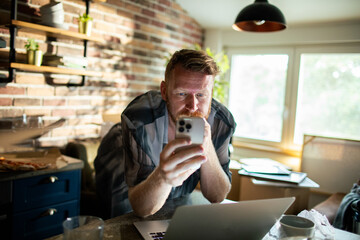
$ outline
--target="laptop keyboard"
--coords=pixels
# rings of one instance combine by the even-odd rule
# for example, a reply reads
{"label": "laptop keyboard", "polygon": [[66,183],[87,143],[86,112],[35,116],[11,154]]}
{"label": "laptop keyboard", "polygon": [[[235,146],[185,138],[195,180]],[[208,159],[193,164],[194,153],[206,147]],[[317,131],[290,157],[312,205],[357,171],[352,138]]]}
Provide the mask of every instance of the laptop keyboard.
{"label": "laptop keyboard", "polygon": [[157,240],[163,239],[165,235],[165,232],[152,232],[151,234],[150,232],[150,237],[151,235],[152,239]]}

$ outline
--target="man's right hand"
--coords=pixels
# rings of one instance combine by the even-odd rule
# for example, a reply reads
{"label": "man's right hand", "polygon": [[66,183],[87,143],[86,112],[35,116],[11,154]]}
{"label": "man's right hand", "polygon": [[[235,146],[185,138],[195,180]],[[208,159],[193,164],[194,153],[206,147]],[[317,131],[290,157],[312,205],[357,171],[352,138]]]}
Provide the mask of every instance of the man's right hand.
{"label": "man's right hand", "polygon": [[160,162],[158,168],[156,169],[166,183],[174,187],[179,186],[193,173],[200,168],[201,164],[207,161],[205,154],[203,156],[204,150],[201,145],[197,146],[192,146],[188,148],[179,150],[179,148],[190,145],[191,144],[190,140],[183,138],[185,139],[175,139],[169,142],[164,148],[160,155]]}
{"label": "man's right hand", "polygon": [[135,213],[139,216],[145,217],[153,214],[159,210],[164,204],[170,192],[172,187],[180,186],[190,175],[200,168],[201,164],[207,161],[206,155],[203,155],[204,150],[202,146],[192,146],[186,149],[179,149],[179,148],[190,145],[190,141],[186,139],[176,139],[169,142],[164,148],[160,155],[160,162],[158,167],[151,173],[147,179],[134,187],[129,188],[129,199]]}

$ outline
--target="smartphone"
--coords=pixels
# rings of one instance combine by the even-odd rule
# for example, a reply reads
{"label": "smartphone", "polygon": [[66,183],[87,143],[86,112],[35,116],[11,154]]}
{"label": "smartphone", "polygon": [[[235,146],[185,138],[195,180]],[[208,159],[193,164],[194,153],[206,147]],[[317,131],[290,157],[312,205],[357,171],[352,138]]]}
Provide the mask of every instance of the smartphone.
{"label": "smartphone", "polygon": [[199,145],[203,143],[203,142],[205,123],[203,118],[195,117],[181,117],[177,120],[176,125],[176,129],[175,138],[187,138],[191,139],[192,144],[195,145]]}

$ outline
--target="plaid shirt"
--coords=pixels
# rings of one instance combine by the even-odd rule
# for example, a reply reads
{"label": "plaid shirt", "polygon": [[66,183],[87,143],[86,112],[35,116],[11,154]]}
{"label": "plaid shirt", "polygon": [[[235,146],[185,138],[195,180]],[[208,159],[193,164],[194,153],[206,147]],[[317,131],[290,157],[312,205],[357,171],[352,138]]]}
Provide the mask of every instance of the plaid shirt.
{"label": "plaid shirt", "polygon": [[[146,179],[159,164],[160,154],[164,147],[168,142],[168,115],[166,103],[162,98],[160,92],[156,91],[149,91],[133,100],[123,112],[121,116],[122,129],[123,133],[123,145],[125,161],[125,176],[126,182],[129,187],[133,187]],[[211,112],[207,120],[211,126],[212,139],[218,158],[223,169],[231,182],[231,173],[229,170],[229,145],[236,126],[233,116],[225,106],[213,99],[211,106]],[[172,189],[168,199],[174,199],[191,193],[195,188],[200,179],[200,170],[196,170],[182,185]]]}

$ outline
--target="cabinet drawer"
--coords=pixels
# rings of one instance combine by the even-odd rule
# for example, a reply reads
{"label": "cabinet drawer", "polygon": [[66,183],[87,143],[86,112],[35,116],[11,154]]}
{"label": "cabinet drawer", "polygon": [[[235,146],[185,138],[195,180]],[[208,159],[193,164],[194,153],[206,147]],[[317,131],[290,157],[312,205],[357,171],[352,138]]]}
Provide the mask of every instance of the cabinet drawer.
{"label": "cabinet drawer", "polygon": [[76,170],[72,171],[59,172],[52,174],[42,175],[24,179],[16,180],[14,181],[13,190],[13,211],[18,212],[50,205],[80,198],[80,170]]}
{"label": "cabinet drawer", "polygon": [[[63,233],[62,223],[67,217],[72,216],[79,215],[79,200],[74,200],[65,203],[52,205],[27,211],[13,215],[12,224],[12,239],[42,239],[53,236],[59,234]],[[51,212],[53,213],[51,216]]]}

